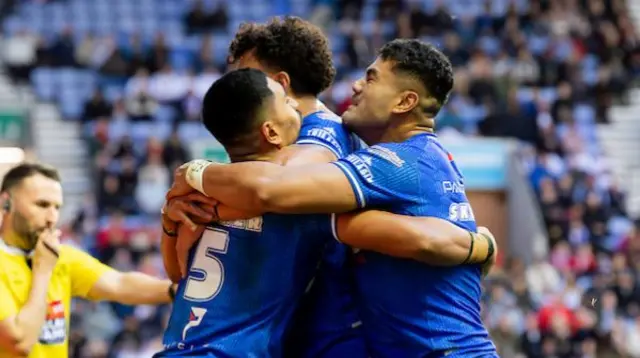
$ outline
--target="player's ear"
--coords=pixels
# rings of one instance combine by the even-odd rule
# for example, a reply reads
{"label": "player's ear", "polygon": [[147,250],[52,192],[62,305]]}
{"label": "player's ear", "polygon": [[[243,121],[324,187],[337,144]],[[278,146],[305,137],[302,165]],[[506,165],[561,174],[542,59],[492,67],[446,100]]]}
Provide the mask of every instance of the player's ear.
{"label": "player's ear", "polygon": [[291,83],[289,75],[285,72],[281,71],[276,73],[276,74],[272,76],[272,79],[279,83],[284,89],[287,94],[291,93],[290,92],[290,87]]}
{"label": "player's ear", "polygon": [[403,91],[398,98],[398,100],[392,110],[393,113],[396,114],[408,113],[414,109],[418,106],[420,102],[420,98],[418,94],[414,91],[407,90],[409,91]]}
{"label": "player's ear", "polygon": [[279,149],[283,147],[283,139],[277,127],[273,121],[267,120],[262,124],[261,128],[261,132],[262,136],[266,142]]}

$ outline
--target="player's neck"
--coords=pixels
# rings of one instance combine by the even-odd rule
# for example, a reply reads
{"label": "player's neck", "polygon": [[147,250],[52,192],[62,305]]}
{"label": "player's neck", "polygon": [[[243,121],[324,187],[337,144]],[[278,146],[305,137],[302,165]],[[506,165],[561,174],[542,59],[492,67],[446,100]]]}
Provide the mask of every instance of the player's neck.
{"label": "player's neck", "polygon": [[315,96],[293,96],[291,97],[298,103],[297,109],[300,113],[302,117],[304,117],[310,114],[314,113],[323,109],[324,107],[318,100]]}
{"label": "player's neck", "polygon": [[376,143],[402,142],[416,135],[427,133],[434,133],[434,120],[430,118],[415,118],[417,119],[409,120],[404,119],[402,120],[392,121],[388,127],[378,136]]}
{"label": "player's neck", "polygon": [[285,157],[279,154],[283,151],[280,149],[274,148],[273,150],[257,153],[251,154],[239,155],[235,156],[229,153],[231,163],[253,161],[260,161],[269,162],[277,164],[281,164]]}

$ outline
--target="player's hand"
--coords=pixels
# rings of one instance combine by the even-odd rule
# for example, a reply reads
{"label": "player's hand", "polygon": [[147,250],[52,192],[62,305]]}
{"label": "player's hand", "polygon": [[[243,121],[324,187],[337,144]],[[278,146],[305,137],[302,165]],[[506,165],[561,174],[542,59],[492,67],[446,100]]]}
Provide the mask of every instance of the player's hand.
{"label": "player's hand", "polygon": [[184,196],[193,192],[198,192],[188,184],[186,180],[186,171],[191,162],[188,162],[178,167],[174,172],[174,180],[172,185],[170,189],[166,195],[166,200],[168,201],[176,197]]}
{"label": "player's hand", "polygon": [[33,261],[33,269],[34,273],[44,273],[48,274],[52,272],[58,260],[60,251],[60,243],[59,239],[61,234],[60,230],[54,229],[45,229],[39,236],[34,250]]}
{"label": "player's hand", "polygon": [[483,276],[487,275],[495,265],[497,261],[498,251],[498,246],[496,240],[494,236],[487,227],[478,227],[478,233],[481,234],[486,235],[487,238],[492,241],[494,248],[494,252],[491,258],[482,266],[482,270]]}
{"label": "player's hand", "polygon": [[208,223],[217,220],[215,206],[218,204],[217,201],[198,192],[194,192],[184,196],[175,197],[167,201],[163,210],[168,219],[176,223],[180,223],[186,225],[192,229],[192,231],[196,229],[198,223]]}

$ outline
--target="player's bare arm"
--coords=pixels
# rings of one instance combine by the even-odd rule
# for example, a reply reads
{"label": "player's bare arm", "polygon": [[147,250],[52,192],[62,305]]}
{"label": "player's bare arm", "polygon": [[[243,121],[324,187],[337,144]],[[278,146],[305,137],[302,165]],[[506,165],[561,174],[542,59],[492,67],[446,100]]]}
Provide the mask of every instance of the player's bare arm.
{"label": "player's bare arm", "polygon": [[343,172],[337,167],[331,164],[320,164],[300,166],[285,166],[263,162],[248,162],[220,165],[196,159],[178,169],[174,178],[174,185],[167,195],[168,199],[178,196],[186,195],[196,189],[230,207],[241,210],[251,210],[261,212],[292,213],[340,213],[357,209],[357,202],[350,183]]}
{"label": "player's bare arm", "polygon": [[175,291],[175,287],[171,281],[157,278],[138,272],[120,272],[115,270],[104,273],[90,290],[88,295],[91,299],[112,301],[128,305],[147,304],[163,304],[172,302]]}
{"label": "player's bare arm", "polygon": [[[27,301],[19,310],[17,314],[6,318],[0,322],[0,349],[19,356],[28,356],[33,346],[37,341],[45,320],[47,305],[47,293],[50,280],[59,256],[59,240],[60,232],[56,230],[45,230],[40,236],[34,250],[31,287]],[[12,302],[2,302],[3,305],[8,305]]]}
{"label": "player's bare arm", "polygon": [[454,266],[462,264],[493,264],[490,260],[494,257],[496,248],[495,240],[489,231],[485,229],[479,234],[469,232],[445,220],[429,217],[413,217],[397,215],[377,210],[348,213],[339,215],[336,219],[336,231],[337,239],[353,247],[377,252],[396,257],[412,259],[433,265],[442,266]]}
{"label": "player's bare arm", "polygon": [[[293,167],[284,167],[268,163],[249,162],[225,165],[202,163],[193,167],[187,165],[182,168],[186,172],[176,174],[176,183],[180,177],[186,182],[185,176],[190,176],[195,187],[199,187],[198,178],[202,178],[202,192],[230,206],[238,205],[240,210],[246,210],[250,206],[244,206],[242,201],[236,202],[233,193],[251,201],[253,209],[265,212],[296,213],[331,212],[329,211],[343,212],[353,210],[357,205],[352,189],[343,172],[332,164],[322,164]],[[465,242],[458,253],[450,247],[448,239],[426,240],[430,245],[430,257],[426,258],[423,250],[419,256],[414,256],[425,242],[424,237],[439,230],[430,228],[433,218],[417,218],[385,213],[384,219],[388,226],[401,227],[410,222],[414,235],[399,237],[407,245],[415,250],[411,253],[394,251],[394,245],[384,245],[385,235],[375,236],[386,229],[367,231],[372,233],[372,237],[366,234],[355,235],[358,243],[343,241],[353,246],[368,249],[390,255],[410,258],[422,261],[429,260],[446,260],[435,264],[454,265],[462,263],[465,257],[455,262],[459,258],[458,254],[467,255],[469,251],[469,233],[461,229],[465,234],[454,238],[455,234],[447,238],[454,241],[460,239]],[[448,229],[458,229],[452,223],[445,223]],[[177,183],[177,185],[185,185],[186,191],[191,184]],[[474,262],[487,262],[485,258]],[[419,229],[424,229],[425,233],[418,233]],[[367,247],[362,241],[370,241]],[[200,166],[201,176],[197,175]]]}

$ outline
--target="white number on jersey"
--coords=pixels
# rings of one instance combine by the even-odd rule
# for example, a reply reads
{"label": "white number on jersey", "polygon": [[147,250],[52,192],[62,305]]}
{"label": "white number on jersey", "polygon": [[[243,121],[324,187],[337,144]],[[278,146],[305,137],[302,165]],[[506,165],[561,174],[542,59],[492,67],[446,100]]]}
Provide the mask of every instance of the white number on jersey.
{"label": "white number on jersey", "polygon": [[[224,254],[228,251],[229,236],[227,231],[213,228],[207,228],[204,232],[195,253],[190,269],[190,274],[187,279],[186,287],[184,293],[184,298],[190,301],[199,302],[203,302],[211,300],[219,293],[224,281],[224,268],[221,261],[212,253]],[[197,276],[192,273],[197,273]]]}

